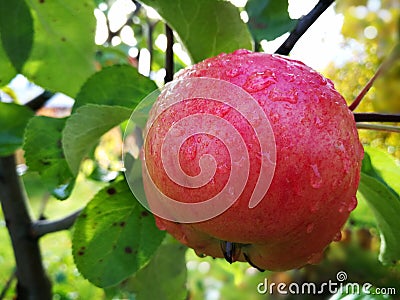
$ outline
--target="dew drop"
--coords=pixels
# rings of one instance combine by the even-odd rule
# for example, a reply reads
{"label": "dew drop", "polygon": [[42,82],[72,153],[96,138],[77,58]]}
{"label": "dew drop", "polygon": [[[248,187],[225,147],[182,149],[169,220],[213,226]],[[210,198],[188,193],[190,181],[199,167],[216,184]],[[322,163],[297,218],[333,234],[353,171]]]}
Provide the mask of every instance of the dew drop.
{"label": "dew drop", "polygon": [[315,164],[311,164],[313,165],[310,165],[313,171],[311,174],[310,179],[311,186],[316,189],[320,188],[322,184],[322,179],[318,169],[318,166]]}
{"label": "dew drop", "polygon": [[323,121],[317,116],[316,115],[314,122],[315,126],[318,128],[322,128],[324,124],[323,125]]}
{"label": "dew drop", "polygon": [[311,233],[314,229],[314,225],[315,224],[311,223],[307,225],[306,230],[307,233]]}
{"label": "dew drop", "polygon": [[232,186],[228,188],[228,191],[229,195],[233,196],[235,192],[235,188]]}
{"label": "dew drop", "polygon": [[295,82],[296,78],[296,75],[292,74],[287,74],[287,81],[290,82]]}
{"label": "dew drop", "polygon": [[343,164],[344,170],[346,174],[349,174],[350,172],[351,167],[351,163],[349,159],[345,158],[344,157]]}
{"label": "dew drop", "polygon": [[272,122],[273,123],[277,123],[279,121],[280,117],[281,116],[277,113],[275,112],[270,114],[270,119]]}
{"label": "dew drop", "polygon": [[217,167],[219,168],[217,168],[219,173],[224,174],[229,172],[230,170],[229,165],[225,163],[222,164]]}
{"label": "dew drop", "polygon": [[195,159],[197,154],[197,146],[195,144],[191,144],[193,145],[190,145],[183,150],[183,158],[187,161],[191,161]]}
{"label": "dew drop", "polygon": [[338,140],[339,141],[335,141],[334,146],[336,151],[339,152],[345,152],[345,148],[342,141]]}
{"label": "dew drop", "polygon": [[356,197],[354,196],[353,196],[350,201],[348,207],[348,211],[350,212],[354,210],[357,206],[358,202]]}
{"label": "dew drop", "polygon": [[339,232],[337,232],[333,238],[333,241],[337,242],[341,241],[342,237],[342,234],[340,230]]}
{"label": "dew drop", "polygon": [[341,213],[345,212],[346,208],[346,203],[344,202],[342,202],[339,208],[339,213]]}
{"label": "dew drop", "polygon": [[238,55],[249,54],[252,52],[246,49],[239,49],[235,51],[233,53],[234,55]]}
{"label": "dew drop", "polygon": [[231,68],[233,69],[228,69],[225,73],[228,77],[233,78],[241,74],[243,72],[238,68]]}
{"label": "dew drop", "polygon": [[275,75],[272,71],[268,70],[266,70],[266,71],[253,73],[253,74],[249,76],[249,77],[243,86],[243,87],[246,91],[251,93],[253,92],[257,92],[262,90],[277,82]]}

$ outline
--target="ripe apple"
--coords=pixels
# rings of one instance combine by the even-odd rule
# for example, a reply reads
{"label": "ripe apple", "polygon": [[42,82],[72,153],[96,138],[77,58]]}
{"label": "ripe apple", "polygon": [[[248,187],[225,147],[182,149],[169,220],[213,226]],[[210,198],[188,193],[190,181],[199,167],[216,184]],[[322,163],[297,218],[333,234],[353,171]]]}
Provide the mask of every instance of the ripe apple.
{"label": "ripe apple", "polygon": [[[233,186],[243,184],[244,188],[229,208],[222,213],[209,219],[198,222],[180,222],[179,217],[183,213],[178,209],[171,209],[170,213],[177,216],[176,220],[156,215],[156,223],[159,228],[167,231],[182,243],[194,249],[199,256],[223,257],[229,262],[246,261],[258,269],[283,270],[301,267],[308,263],[317,263],[321,258],[324,250],[329,243],[340,240],[340,230],[357,203],[355,195],[358,187],[363,149],[359,141],[354,118],[343,97],[336,91],[332,82],[301,62],[281,56],[238,50],[230,54],[223,54],[203,61],[179,73],[175,79],[181,82],[194,78],[218,79],[238,87],[253,98],[268,120],[274,137],[276,154],[273,177],[265,194],[255,207],[249,207],[249,202],[258,182],[264,156],[259,136],[249,120],[233,107],[215,99],[193,96],[178,102],[164,110],[160,109],[171,93],[162,93],[156,102],[150,115],[152,120],[148,127],[143,149],[145,166],[143,173],[146,195],[150,206],[155,203],[155,190],[178,202],[187,204],[200,203],[217,195],[229,181],[229,177],[243,175],[241,171],[235,171],[230,156],[232,150],[242,152],[248,163],[249,171],[244,179],[230,182]],[[213,115],[231,124],[244,140],[245,148],[230,149],[218,135],[226,129],[215,123],[215,135],[200,130],[203,125],[200,120],[190,122],[180,131],[199,129],[196,134],[189,134],[185,140],[177,143],[177,147],[163,147],[166,137],[175,123],[189,116]],[[182,185],[173,180],[164,164],[163,151],[176,156],[180,169],[188,176],[194,178],[206,170],[202,164],[202,157],[213,157],[214,171],[206,184],[194,186]],[[175,84],[170,89],[176,97],[187,94],[185,84]],[[220,98],[227,97],[227,90],[217,90],[211,85],[207,88]],[[149,184],[149,177],[154,185]]]}

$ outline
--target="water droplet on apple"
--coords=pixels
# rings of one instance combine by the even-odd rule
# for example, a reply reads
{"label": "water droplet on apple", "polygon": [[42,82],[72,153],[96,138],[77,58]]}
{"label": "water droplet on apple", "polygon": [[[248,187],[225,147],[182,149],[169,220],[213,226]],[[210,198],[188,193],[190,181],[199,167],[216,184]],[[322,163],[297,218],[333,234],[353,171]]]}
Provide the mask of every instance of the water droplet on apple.
{"label": "water droplet on apple", "polygon": [[314,229],[314,225],[315,224],[311,223],[307,225],[306,230],[307,233],[311,233]]}
{"label": "water droplet on apple", "polygon": [[351,163],[349,159],[348,158],[344,158],[343,160],[343,164],[344,170],[346,174],[349,174],[351,169]]}
{"label": "water droplet on apple", "polygon": [[289,73],[290,74],[286,74],[287,81],[290,82],[295,82],[296,78],[296,75]]}
{"label": "water droplet on apple", "polygon": [[233,52],[234,55],[241,55],[248,54],[252,53],[252,52],[246,49],[239,49]]}
{"label": "water droplet on apple", "polygon": [[339,141],[335,141],[334,146],[336,151],[339,152],[345,152],[345,148],[342,141],[338,140]]}
{"label": "water droplet on apple", "polygon": [[243,72],[238,68],[230,68],[232,69],[228,69],[225,73],[228,77],[233,78],[241,74]]}
{"label": "water droplet on apple", "polygon": [[322,119],[317,116],[316,115],[314,122],[315,126],[318,128],[322,128],[324,124],[323,123]]}
{"label": "water droplet on apple", "polygon": [[195,159],[197,154],[197,148],[196,144],[193,144],[188,146],[183,149],[183,158],[187,161],[191,161]]}
{"label": "water droplet on apple", "polygon": [[256,72],[250,75],[245,83],[244,82],[243,88],[249,93],[261,91],[262,90],[277,82],[275,75],[271,70],[265,70],[267,71],[260,72]]}
{"label": "water droplet on apple", "polygon": [[339,208],[339,213],[342,213],[346,211],[346,202],[342,202]]}
{"label": "water droplet on apple", "polygon": [[279,121],[280,117],[280,115],[279,114],[275,112],[273,114],[271,111],[269,118],[270,116],[270,121],[271,119],[272,123],[277,123]]}
{"label": "water droplet on apple", "polygon": [[349,203],[348,210],[350,212],[354,210],[357,206],[358,202],[356,197],[354,196],[353,196],[350,201]]}
{"label": "water droplet on apple", "polygon": [[342,237],[342,234],[340,230],[339,232],[337,232],[333,238],[333,241],[337,242],[341,241]]}
{"label": "water droplet on apple", "polygon": [[232,186],[228,188],[228,191],[229,195],[233,196],[235,192],[235,188]]}
{"label": "water droplet on apple", "polygon": [[316,189],[320,188],[322,184],[322,178],[319,172],[318,167],[316,164],[312,164],[311,167],[313,172],[311,172],[310,177],[310,182],[312,187]]}
{"label": "water droplet on apple", "polygon": [[230,170],[229,165],[225,163],[222,164],[217,167],[218,173],[224,174],[229,172]]}

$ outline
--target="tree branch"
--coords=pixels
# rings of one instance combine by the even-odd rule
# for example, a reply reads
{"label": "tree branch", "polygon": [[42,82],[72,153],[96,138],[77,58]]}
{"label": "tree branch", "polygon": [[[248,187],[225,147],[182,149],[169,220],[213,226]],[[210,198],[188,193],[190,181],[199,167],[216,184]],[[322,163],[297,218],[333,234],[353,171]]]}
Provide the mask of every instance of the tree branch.
{"label": "tree branch", "polygon": [[51,284],[45,272],[42,262],[38,240],[31,237],[31,219],[28,210],[26,201],[20,179],[16,171],[16,166],[15,157],[13,155],[5,157],[0,157],[0,200],[4,216],[12,243],[17,269],[17,280],[18,278],[17,289],[18,299],[43,300],[48,300],[52,299],[51,290]]}
{"label": "tree branch", "polygon": [[365,129],[383,131],[400,133],[400,127],[396,126],[385,125],[379,124],[371,124],[361,123],[357,123],[356,125],[358,129]]}
{"label": "tree branch", "polygon": [[167,25],[169,24],[165,24],[165,29],[167,40],[167,45],[165,57],[165,68],[166,70],[165,83],[169,82],[173,80],[174,68],[174,60],[173,45],[174,41],[173,34],[173,30]]}
{"label": "tree branch", "polygon": [[399,58],[400,54],[400,44],[398,44],[392,51],[387,59],[383,61],[374,75],[368,82],[348,108],[352,111],[354,111],[360,103],[361,101],[372,86],[377,78],[379,77],[391,67],[395,61]]}
{"label": "tree branch", "polygon": [[354,114],[355,122],[400,122],[400,114],[390,114],[372,113],[352,113]]}
{"label": "tree branch", "polygon": [[275,52],[277,54],[288,55],[295,45],[300,38],[317,19],[335,0],[320,0],[314,8],[306,15],[300,18],[294,29],[289,36],[285,41]]}
{"label": "tree branch", "polygon": [[60,219],[54,220],[39,220],[33,223],[32,226],[31,233],[33,237],[38,238],[46,234],[60,231],[69,229],[74,223],[76,219],[79,215],[81,213],[82,209],[80,209]]}
{"label": "tree branch", "polygon": [[24,105],[34,111],[36,111],[43,107],[48,100],[54,96],[54,94],[48,91],[44,91],[44,92],[28,102]]}

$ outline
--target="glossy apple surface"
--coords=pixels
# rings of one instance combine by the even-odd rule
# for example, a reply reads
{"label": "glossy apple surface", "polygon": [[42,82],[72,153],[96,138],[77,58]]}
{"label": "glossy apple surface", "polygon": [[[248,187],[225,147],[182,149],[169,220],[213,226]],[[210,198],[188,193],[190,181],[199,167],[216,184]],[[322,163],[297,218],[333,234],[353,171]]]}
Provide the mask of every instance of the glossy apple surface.
{"label": "glossy apple surface", "polygon": [[[196,114],[212,114],[224,119],[234,126],[246,144],[250,169],[244,189],[234,204],[223,213],[206,221],[191,223],[175,222],[156,217],[159,229],[166,230],[182,243],[194,249],[197,254],[224,257],[229,261],[246,261],[260,269],[285,270],[300,267],[308,263],[318,262],[326,246],[333,241],[340,240],[340,231],[351,211],[357,206],[356,193],[359,181],[363,148],[359,141],[353,116],[342,96],[335,90],[332,82],[302,63],[279,56],[239,50],[230,54],[222,54],[199,63],[179,73],[176,79],[182,80],[199,77],[220,79],[240,87],[254,98],[267,117],[272,127],[276,145],[276,166],[270,187],[260,203],[255,208],[249,208],[249,201],[258,179],[262,154],[261,147],[254,130],[247,120],[234,108],[212,99],[194,98],[178,103],[158,116],[148,131],[144,146],[145,162],[149,175],[159,190],[170,198],[180,202],[191,203],[205,201],[220,192],[233,174],[228,147],[218,137],[203,133],[193,135],[184,141],[178,149],[171,148],[177,155],[181,169],[189,176],[196,176],[202,171],[199,162],[204,155],[211,155],[216,161],[216,170],[214,176],[206,185],[196,188],[188,188],[173,181],[164,169],[161,153],[165,136],[172,125],[181,119]],[[150,203],[152,195],[151,187],[145,183],[146,194]],[[216,91],[222,99],[225,91]],[[162,103],[163,99],[158,99],[154,107]],[[176,89],[185,89],[184,85],[178,85]],[[173,90],[178,94],[184,91]],[[163,93],[160,98],[169,96]]]}

